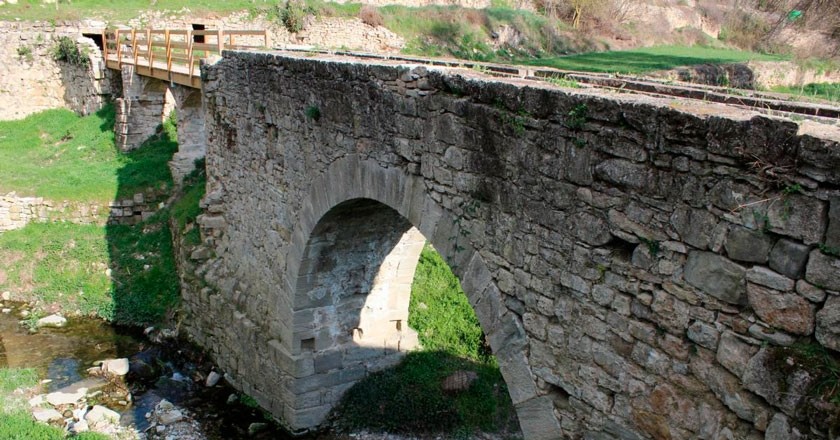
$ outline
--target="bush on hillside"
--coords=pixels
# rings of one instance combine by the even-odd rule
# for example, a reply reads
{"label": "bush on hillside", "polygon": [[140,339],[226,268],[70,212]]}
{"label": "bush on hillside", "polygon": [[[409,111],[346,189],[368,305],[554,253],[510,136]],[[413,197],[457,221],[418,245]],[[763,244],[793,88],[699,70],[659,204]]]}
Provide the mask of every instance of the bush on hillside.
{"label": "bush on hillside", "polygon": [[369,5],[365,5],[360,9],[359,16],[362,22],[373,27],[378,27],[384,25],[384,19],[376,7]]}

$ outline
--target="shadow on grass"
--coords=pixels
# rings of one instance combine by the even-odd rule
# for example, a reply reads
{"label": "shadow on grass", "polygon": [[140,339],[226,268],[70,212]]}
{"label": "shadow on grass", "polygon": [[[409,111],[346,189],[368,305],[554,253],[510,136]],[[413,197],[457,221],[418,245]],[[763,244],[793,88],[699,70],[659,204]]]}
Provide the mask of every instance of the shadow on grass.
{"label": "shadow on grass", "polygon": [[118,172],[117,198],[120,205],[134,204],[129,208],[113,208],[106,229],[106,234],[112,281],[113,321],[119,324],[146,325],[161,322],[179,304],[180,290],[173,252],[168,209],[158,209],[171,195],[174,187],[168,164],[177,149],[176,129],[173,118],[164,123],[156,134],[135,150],[121,154],[124,160]]}
{"label": "shadow on grass", "polygon": [[[362,429],[395,433],[458,433],[467,434],[475,432],[518,431],[518,422],[504,381],[497,367],[489,364],[477,362],[454,356],[444,351],[421,351],[409,353],[398,366],[372,374],[357,383],[344,396],[334,411],[335,425],[342,431]],[[456,393],[443,391],[442,384],[444,379],[458,371],[476,372],[478,377],[468,389]]]}

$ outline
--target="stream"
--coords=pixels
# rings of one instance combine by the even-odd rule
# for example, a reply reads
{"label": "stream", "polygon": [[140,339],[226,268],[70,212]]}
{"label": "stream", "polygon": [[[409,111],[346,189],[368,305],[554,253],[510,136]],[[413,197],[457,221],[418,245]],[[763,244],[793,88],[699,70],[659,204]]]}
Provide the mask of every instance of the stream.
{"label": "stream", "polygon": [[[187,410],[199,424],[206,439],[214,440],[243,438],[254,439],[291,439],[292,437],[267,421],[259,410],[242,403],[235,390],[220,381],[218,385],[209,388],[205,385],[204,378],[212,366],[198,351],[185,347],[151,344],[138,329],[115,327],[95,319],[83,319],[69,320],[67,326],[60,328],[42,328],[33,333],[21,324],[22,314],[28,307],[22,304],[3,303],[2,308],[11,310],[0,314],[0,368],[36,368],[42,378],[50,380],[44,386],[42,392],[51,392],[88,378],[87,369],[103,359],[128,358],[132,360],[132,370],[125,380],[127,387],[118,398],[103,400],[103,404],[121,415],[120,424],[142,432],[151,427],[146,417],[163,398]],[[134,365],[142,366],[140,375],[135,370]],[[258,432],[249,432],[254,426],[260,427]],[[126,391],[132,393],[129,398],[124,397]]]}

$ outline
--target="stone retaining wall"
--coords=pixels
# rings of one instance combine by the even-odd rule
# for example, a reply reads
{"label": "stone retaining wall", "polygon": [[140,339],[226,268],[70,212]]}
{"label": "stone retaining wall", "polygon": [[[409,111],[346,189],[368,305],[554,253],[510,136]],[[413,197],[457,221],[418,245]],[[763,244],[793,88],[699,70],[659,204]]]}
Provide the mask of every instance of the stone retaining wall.
{"label": "stone retaining wall", "polygon": [[[82,25],[78,23],[66,24],[54,24],[43,22],[0,22],[0,73],[0,120],[20,119],[30,114],[53,108],[68,108],[84,116],[101,108],[113,92],[115,87],[113,74],[105,68],[101,58],[101,53],[92,40],[82,37]],[[59,37],[68,37],[75,41],[87,52],[90,63],[84,67],[55,61],[52,54]]]}
{"label": "stone retaining wall", "polygon": [[0,196],[0,232],[23,228],[29,223],[36,222],[70,222],[80,224],[134,224],[152,215],[160,208],[157,203],[147,203],[143,194],[136,194],[132,199],[120,200],[111,203],[106,206],[95,203],[84,203],[65,201],[58,202],[45,199],[41,197],[21,197],[13,193]]}
{"label": "stone retaining wall", "polygon": [[335,275],[362,255],[344,248],[379,250],[364,229],[337,245],[342,225],[332,214],[347,201],[369,199],[398,213],[435,245],[459,277],[501,366],[526,438],[690,438],[787,439],[802,434],[825,438],[828,419],[806,392],[816,375],[788,346],[800,342],[840,351],[840,259],[834,253],[840,244],[840,129],[833,126],[784,120],[726,106],[597,91],[565,90],[527,81],[474,79],[479,74],[252,53],[233,53],[204,72],[208,140],[206,212],[200,219],[207,249],[193,255],[204,261],[197,271],[212,286],[184,291],[187,332],[208,350],[238,386],[294,429],[320,424],[346,387],[378,366],[357,367],[357,351],[334,349],[354,329],[329,325],[332,308],[345,304],[348,289],[363,296],[373,277],[394,269],[372,254],[356,276],[336,281]]}

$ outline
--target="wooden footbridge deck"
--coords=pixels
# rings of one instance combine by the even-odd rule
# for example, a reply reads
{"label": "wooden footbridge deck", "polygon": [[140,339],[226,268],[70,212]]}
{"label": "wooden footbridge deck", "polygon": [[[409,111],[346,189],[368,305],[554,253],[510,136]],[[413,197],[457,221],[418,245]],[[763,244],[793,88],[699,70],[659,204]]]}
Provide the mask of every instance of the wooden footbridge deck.
{"label": "wooden footbridge deck", "polygon": [[265,30],[219,30],[118,29],[104,31],[103,57],[108,68],[120,70],[123,65],[132,65],[135,69],[135,73],[173,83],[200,89],[201,85],[199,64],[201,59],[214,55],[220,55],[222,51],[230,49],[239,50],[268,48],[268,36]]}

